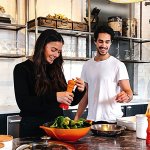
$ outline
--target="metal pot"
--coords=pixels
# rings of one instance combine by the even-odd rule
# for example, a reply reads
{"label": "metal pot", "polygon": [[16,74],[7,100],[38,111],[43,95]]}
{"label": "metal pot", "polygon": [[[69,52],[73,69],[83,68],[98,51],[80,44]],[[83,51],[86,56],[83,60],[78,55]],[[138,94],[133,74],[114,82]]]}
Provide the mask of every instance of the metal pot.
{"label": "metal pot", "polygon": [[124,126],[120,126],[116,124],[96,124],[91,126],[91,131],[94,132],[92,133],[96,135],[109,136],[114,136],[119,135],[124,132],[124,130],[127,128]]}

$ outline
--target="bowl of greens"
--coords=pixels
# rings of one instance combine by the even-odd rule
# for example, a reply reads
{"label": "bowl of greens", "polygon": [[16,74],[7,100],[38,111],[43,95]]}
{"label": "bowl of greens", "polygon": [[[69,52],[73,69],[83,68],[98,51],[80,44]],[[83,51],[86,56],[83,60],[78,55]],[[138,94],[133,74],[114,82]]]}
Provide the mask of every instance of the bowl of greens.
{"label": "bowl of greens", "polygon": [[75,121],[69,118],[70,117],[58,116],[53,123],[49,122],[44,124],[41,126],[39,127],[41,128],[45,131],[47,135],[54,139],[55,139],[68,142],[74,142],[85,136],[90,130],[91,129],[92,121],[81,118],[79,120]]}

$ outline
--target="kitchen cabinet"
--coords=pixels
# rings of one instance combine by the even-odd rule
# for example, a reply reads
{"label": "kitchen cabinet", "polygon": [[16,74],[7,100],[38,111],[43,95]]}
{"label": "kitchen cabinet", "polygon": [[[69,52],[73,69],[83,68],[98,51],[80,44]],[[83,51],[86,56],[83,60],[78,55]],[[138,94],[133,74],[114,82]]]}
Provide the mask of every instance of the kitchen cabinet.
{"label": "kitchen cabinet", "polygon": [[[133,116],[137,114],[145,114],[147,107],[148,104],[137,104],[133,105],[133,104],[131,105],[127,105],[121,106],[121,109],[123,113],[123,117]],[[64,110],[64,115],[70,117],[72,119],[74,119],[75,115],[77,111],[77,109],[70,109],[68,110]],[[86,108],[86,110],[84,112],[81,117],[84,118],[86,118],[88,113],[88,108]]]}
{"label": "kitchen cabinet", "polygon": [[[68,110],[64,110],[64,116],[68,116],[69,118],[74,119],[75,115],[77,111],[77,109],[70,109]],[[81,117],[81,118],[85,118],[86,120],[88,112],[88,108],[86,108],[83,113]]]}
{"label": "kitchen cabinet", "polygon": [[0,114],[0,134],[7,134],[7,116],[19,115],[17,114],[19,113],[13,113],[9,114]]}
{"label": "kitchen cabinet", "polygon": [[125,117],[126,113],[126,106],[121,106],[121,109],[123,113],[123,117]]}
{"label": "kitchen cabinet", "polygon": [[136,105],[130,105],[122,106],[122,110],[124,114],[123,117],[132,116],[136,115],[137,114],[145,114],[147,108],[147,104],[140,104]]}
{"label": "kitchen cabinet", "polygon": [[[8,39],[6,39],[5,40],[5,35],[1,35],[3,37],[0,42],[0,57],[7,58],[15,58],[24,57],[25,55],[25,32],[26,26],[24,22],[24,24],[20,23],[19,19],[20,15],[19,15],[21,8],[20,9],[22,2],[23,4],[24,0],[15,0],[15,2],[10,2],[9,4],[11,7],[8,11],[12,9],[14,9],[13,11],[15,16],[13,16],[13,14],[7,14],[7,15],[4,13],[0,13],[1,20],[0,23],[0,28],[1,32],[3,29],[3,34],[7,32],[9,32],[10,36],[8,35],[6,36]],[[23,36],[24,40],[24,45],[23,43],[19,38],[20,35]],[[4,8],[6,7],[7,9],[7,2],[5,3],[0,4],[1,5],[5,4]],[[12,36],[10,35],[14,34],[14,38],[13,39],[9,39]],[[22,13],[24,13],[24,17],[25,16],[25,12]],[[6,13],[8,13],[7,10]],[[10,21],[5,21],[8,20]],[[5,2],[4,0],[3,2]],[[10,11],[9,13],[11,13]],[[23,18],[25,19],[25,17]],[[2,32],[0,33],[2,34]]]}

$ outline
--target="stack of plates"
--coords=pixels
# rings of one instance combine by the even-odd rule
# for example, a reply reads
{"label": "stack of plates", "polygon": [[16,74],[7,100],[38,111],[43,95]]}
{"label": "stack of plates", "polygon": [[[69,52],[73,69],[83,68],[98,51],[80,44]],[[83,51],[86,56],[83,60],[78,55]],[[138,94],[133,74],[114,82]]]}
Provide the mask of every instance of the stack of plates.
{"label": "stack of plates", "polygon": [[118,118],[117,120],[117,124],[123,126],[127,127],[126,128],[126,129],[136,131],[136,116],[129,116],[131,117],[126,117]]}

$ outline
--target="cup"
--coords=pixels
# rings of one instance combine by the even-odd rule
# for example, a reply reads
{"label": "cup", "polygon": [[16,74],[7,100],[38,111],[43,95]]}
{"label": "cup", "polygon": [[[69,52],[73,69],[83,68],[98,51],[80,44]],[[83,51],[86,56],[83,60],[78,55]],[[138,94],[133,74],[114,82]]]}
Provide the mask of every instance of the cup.
{"label": "cup", "polygon": [[148,125],[148,123],[147,118],[145,114],[137,114],[136,117],[136,136],[137,138],[146,139],[147,132],[146,132]]}
{"label": "cup", "polygon": [[[13,136],[9,135],[0,135],[0,143],[3,143],[4,145],[4,150],[12,150],[13,146]],[[1,149],[0,148],[0,150],[1,150]]]}
{"label": "cup", "polygon": [[130,60],[129,50],[125,50],[124,49],[125,53],[124,59],[126,60]]}

